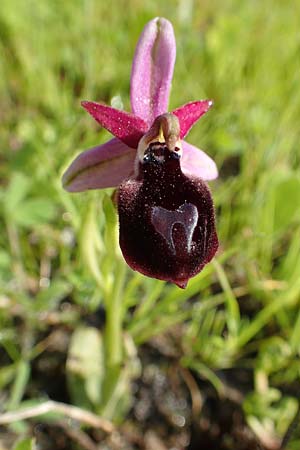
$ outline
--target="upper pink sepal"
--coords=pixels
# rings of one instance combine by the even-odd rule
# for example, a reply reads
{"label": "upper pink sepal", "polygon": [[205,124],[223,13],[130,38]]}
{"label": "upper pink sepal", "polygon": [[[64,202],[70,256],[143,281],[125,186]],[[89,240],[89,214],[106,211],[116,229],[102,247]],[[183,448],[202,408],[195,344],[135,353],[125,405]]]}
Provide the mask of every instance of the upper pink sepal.
{"label": "upper pink sepal", "polygon": [[125,179],[132,175],[136,154],[135,150],[128,147],[118,139],[114,138],[109,141],[99,146],[89,149],[78,155],[76,159],[71,164],[63,175],[62,182],[65,189],[70,192],[81,192],[90,189],[101,189],[111,187],[117,187]]}
{"label": "upper pink sepal", "polygon": [[186,176],[202,178],[203,180],[207,181],[215,179],[218,177],[218,172],[217,167],[214,161],[203,151],[190,144],[185,141],[182,141],[183,152],[181,160],[181,167],[182,171]]}
{"label": "upper pink sepal", "polygon": [[106,105],[88,101],[84,101],[80,103],[87,111],[98,123],[131,148],[137,148],[139,141],[147,130],[147,125],[144,120],[131,113],[116,109]]}
{"label": "upper pink sepal", "polygon": [[202,100],[198,101],[190,102],[172,111],[172,113],[178,117],[180,124],[180,138],[183,139],[188,133],[197,120],[208,111],[213,104],[212,100]]}
{"label": "upper pink sepal", "polygon": [[149,22],[145,27],[139,40],[136,49],[133,61],[131,76],[131,89],[130,91],[131,103],[133,113],[145,120],[150,127],[156,117],[168,111],[168,102],[176,55],[176,43],[172,24],[166,19],[157,17]]}

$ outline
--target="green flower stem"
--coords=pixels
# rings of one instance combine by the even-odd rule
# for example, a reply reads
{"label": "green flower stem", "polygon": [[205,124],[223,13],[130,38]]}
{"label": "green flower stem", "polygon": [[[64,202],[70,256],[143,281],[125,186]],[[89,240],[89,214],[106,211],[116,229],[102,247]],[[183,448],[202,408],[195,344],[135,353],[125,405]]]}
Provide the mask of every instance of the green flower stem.
{"label": "green flower stem", "polygon": [[122,369],[122,365],[124,358],[122,328],[123,314],[123,294],[126,271],[126,265],[117,257],[115,267],[115,284],[111,286],[105,298],[106,314],[106,322],[104,335],[105,351],[105,375],[102,386],[102,400],[99,408],[98,413],[107,417],[111,417],[110,406],[112,399],[115,398],[115,393],[118,389]]}
{"label": "green flower stem", "polygon": [[108,368],[115,367],[121,365],[123,357],[122,323],[123,315],[123,310],[122,306],[123,298],[123,292],[126,270],[125,264],[120,260],[116,265],[116,281],[111,293],[106,304],[106,327],[105,331],[106,351],[106,364]]}

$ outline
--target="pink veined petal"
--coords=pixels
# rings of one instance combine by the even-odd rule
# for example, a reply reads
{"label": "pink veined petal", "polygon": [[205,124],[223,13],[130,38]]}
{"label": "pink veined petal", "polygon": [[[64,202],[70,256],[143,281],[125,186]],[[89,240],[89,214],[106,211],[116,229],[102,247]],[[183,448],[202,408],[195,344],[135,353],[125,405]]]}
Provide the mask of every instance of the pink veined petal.
{"label": "pink veined petal", "polygon": [[218,178],[218,171],[215,163],[205,152],[190,144],[185,141],[182,141],[183,153],[181,161],[181,168],[184,174],[188,176],[194,176],[202,178],[204,180],[212,180]]}
{"label": "pink veined petal", "polygon": [[172,113],[178,117],[180,124],[180,138],[183,139],[188,133],[197,120],[208,111],[213,104],[212,100],[203,100],[197,101],[190,102],[172,111]]}
{"label": "pink veined petal", "polygon": [[125,179],[133,173],[134,163],[136,153],[135,149],[130,148],[114,137],[113,139],[101,145],[85,151],[78,156],[71,164],[64,174],[62,180],[63,185],[66,190],[70,192],[79,192],[91,189],[98,189],[112,187],[117,187]]}
{"label": "pink veined petal", "polygon": [[170,90],[176,54],[176,43],[173,28],[170,22],[163,18],[155,18],[146,25],[138,42],[133,61],[131,76],[131,90],[130,94],[131,100],[131,105],[133,113],[145,120],[150,126],[155,118],[167,111]]}
{"label": "pink veined petal", "polygon": [[141,118],[136,116],[133,114],[113,108],[107,105],[99,104],[95,102],[84,101],[80,103],[98,123],[127,145],[133,148],[136,148],[140,139],[148,128],[145,122]]}

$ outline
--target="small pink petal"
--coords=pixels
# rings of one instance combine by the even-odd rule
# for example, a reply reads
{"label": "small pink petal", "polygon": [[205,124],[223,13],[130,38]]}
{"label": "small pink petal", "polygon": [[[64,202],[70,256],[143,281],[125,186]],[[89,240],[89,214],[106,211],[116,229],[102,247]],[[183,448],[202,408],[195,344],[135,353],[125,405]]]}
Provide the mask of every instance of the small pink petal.
{"label": "small pink petal", "polygon": [[64,174],[62,180],[63,185],[66,190],[70,192],[79,192],[91,189],[98,189],[118,186],[121,182],[133,173],[134,162],[136,153],[134,149],[130,148],[116,138],[114,138],[104,144],[85,151],[78,156],[71,164]]}
{"label": "small pink petal", "polygon": [[188,133],[197,120],[208,111],[213,104],[212,100],[204,100],[198,101],[190,102],[171,112],[178,117],[180,124],[180,138],[183,139]]}
{"label": "small pink petal", "polygon": [[141,138],[147,129],[148,128],[146,124],[141,118],[136,116],[133,114],[116,109],[106,105],[96,103],[96,102],[83,101],[81,104],[98,123],[127,145],[133,148],[137,148],[138,143]]}
{"label": "small pink petal", "polygon": [[215,163],[205,152],[190,144],[185,141],[182,141],[183,151],[181,162],[181,168],[184,174],[188,176],[193,176],[202,178],[204,180],[212,180],[218,178],[218,171]]}
{"label": "small pink petal", "polygon": [[131,79],[131,104],[133,113],[145,120],[150,126],[155,118],[163,113],[167,112],[168,102],[176,54],[176,43],[173,28],[170,22],[163,18],[155,18],[148,23],[144,29],[137,45],[132,66]]}

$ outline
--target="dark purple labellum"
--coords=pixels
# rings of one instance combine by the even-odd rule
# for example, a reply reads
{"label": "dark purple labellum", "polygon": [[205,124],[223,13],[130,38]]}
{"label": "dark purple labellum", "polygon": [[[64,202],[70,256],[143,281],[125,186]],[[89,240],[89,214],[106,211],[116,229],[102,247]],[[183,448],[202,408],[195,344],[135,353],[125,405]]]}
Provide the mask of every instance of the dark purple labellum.
{"label": "dark purple labellum", "polygon": [[164,143],[155,142],[149,145],[144,155],[144,159],[140,166],[140,176],[136,179],[128,179],[121,184],[118,194],[118,204],[120,228],[120,246],[125,259],[131,268],[151,277],[176,283],[179,287],[184,288],[190,278],[196,275],[214,256],[218,247],[218,240],[215,228],[214,211],[213,204],[209,190],[205,183],[199,178],[189,178],[182,173],[180,166],[180,158],[176,151],[170,151]]}
{"label": "dark purple labellum", "polygon": [[154,227],[161,235],[165,240],[172,254],[176,255],[178,250],[178,243],[176,246],[173,237],[173,233],[177,224],[182,226],[185,236],[185,243],[187,253],[191,251],[193,233],[198,221],[198,212],[196,206],[188,203],[185,203],[173,212],[159,206],[155,206],[152,208],[151,221]]}

